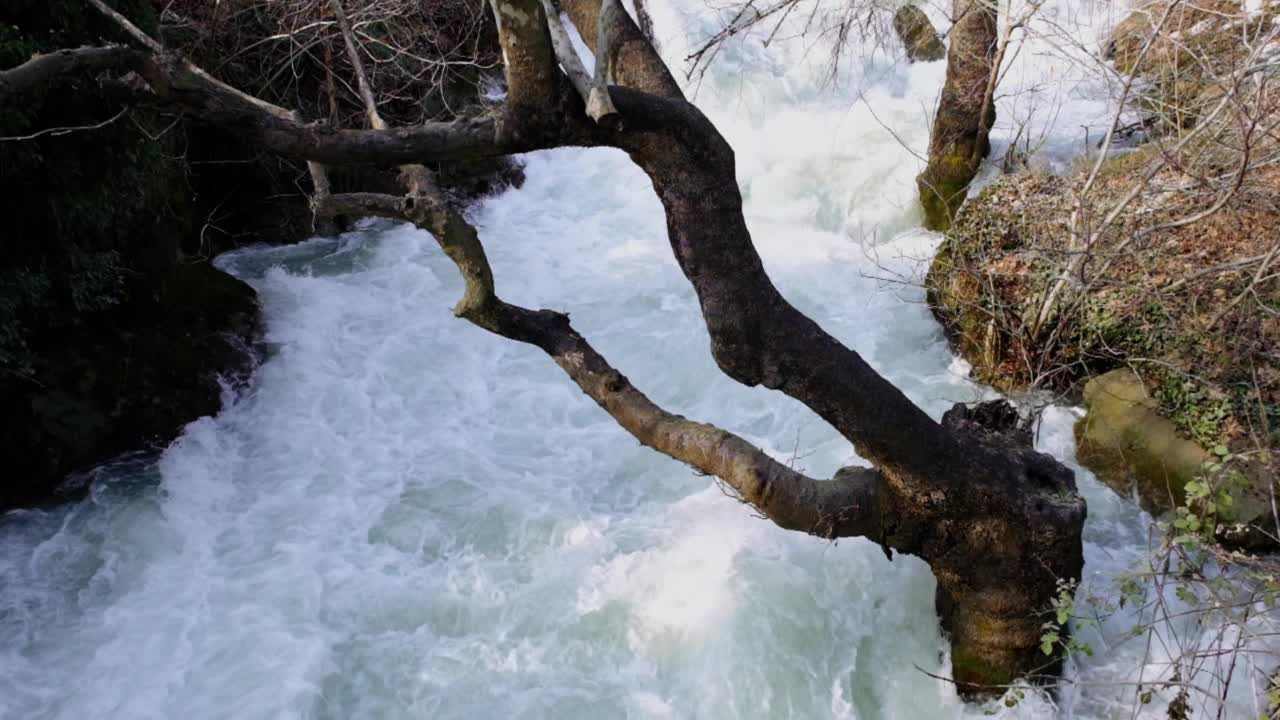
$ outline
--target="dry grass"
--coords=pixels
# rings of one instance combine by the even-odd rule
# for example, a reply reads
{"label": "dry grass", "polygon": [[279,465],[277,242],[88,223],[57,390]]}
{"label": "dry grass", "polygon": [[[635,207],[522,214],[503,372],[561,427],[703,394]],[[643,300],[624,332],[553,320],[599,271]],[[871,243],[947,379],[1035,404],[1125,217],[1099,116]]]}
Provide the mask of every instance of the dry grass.
{"label": "dry grass", "polygon": [[[1216,204],[1215,195],[1183,190],[1147,194],[1102,235],[1094,257],[1070,282],[1074,300],[1052,318],[1052,326],[1034,329],[1032,319],[1048,288],[1067,265],[1072,198],[1083,173],[1064,178],[1030,173],[1002,178],[963,209],[928,279],[933,299],[958,344],[983,379],[1008,388],[1031,386],[1073,394],[1084,379],[1116,366],[1130,365],[1152,384],[1183,432],[1206,445],[1223,442],[1240,451],[1278,446],[1276,418],[1280,411],[1280,242],[1280,168],[1272,167],[1257,171],[1221,208],[1195,223],[1158,229]],[[1095,214],[1132,183],[1132,166],[1141,164],[1150,149],[1112,161],[1097,181]],[[1091,275],[1113,247],[1130,238],[1124,251],[1115,255],[1104,277]],[[1177,171],[1167,170],[1155,177],[1156,185],[1175,188],[1183,180]]]}

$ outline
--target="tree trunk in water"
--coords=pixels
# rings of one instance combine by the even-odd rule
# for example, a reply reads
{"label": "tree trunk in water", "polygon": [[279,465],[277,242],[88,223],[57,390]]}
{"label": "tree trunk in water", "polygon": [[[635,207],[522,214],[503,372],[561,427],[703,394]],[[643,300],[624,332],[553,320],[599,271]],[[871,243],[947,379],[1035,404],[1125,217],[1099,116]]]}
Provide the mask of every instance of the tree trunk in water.
{"label": "tree trunk in water", "polygon": [[990,84],[997,47],[997,9],[986,0],[953,0],[954,25],[950,33],[946,79],[933,124],[927,168],[916,178],[927,227],[934,230],[945,230],[950,226],[966,195],[968,187],[989,149],[988,133],[996,118]]}
{"label": "tree trunk in water", "polygon": [[[1020,678],[1052,679],[1060,667],[1060,647],[1047,656],[1040,647],[1044,624],[1061,581],[1078,581],[1083,565],[1082,529],[1087,511],[1069,469],[1032,449],[1030,432],[1018,431],[1017,412],[1003,400],[971,408],[959,404],[935,424],[860,359],[784,300],[767,277],[744,224],[731,151],[718,135],[703,142],[701,133],[684,132],[684,142],[645,143],[625,148],[651,178],[668,217],[668,234],[676,258],[698,295],[719,368],[741,383],[778,389],[808,406],[840,431],[883,475],[875,501],[880,519],[874,526],[851,529],[891,549],[921,557],[929,563],[938,581],[937,608],[952,647],[953,678],[963,696],[995,695]],[[878,421],[892,419],[889,431]]]}
{"label": "tree trunk in water", "polygon": [[[960,536],[955,554],[930,563],[937,579],[937,608],[944,628],[950,635],[954,679],[963,695],[985,695],[1022,677],[1037,681],[1056,679],[1061,667],[1061,647],[1046,655],[1040,647],[1045,619],[1052,617],[1051,602],[1065,586],[1079,580],[1083,565],[1082,531],[1086,513],[1084,501],[1076,494],[1072,474],[1051,458],[1031,452],[1032,434],[1018,427],[1017,412],[1004,401],[994,401],[971,408],[959,404],[943,416],[943,426],[984,446],[997,448],[1007,457],[1020,457],[1022,486],[1017,493],[1004,498],[1004,510],[961,509],[958,514]],[[999,505],[1000,497],[986,499]],[[1065,642],[1066,628],[1059,630]]]}

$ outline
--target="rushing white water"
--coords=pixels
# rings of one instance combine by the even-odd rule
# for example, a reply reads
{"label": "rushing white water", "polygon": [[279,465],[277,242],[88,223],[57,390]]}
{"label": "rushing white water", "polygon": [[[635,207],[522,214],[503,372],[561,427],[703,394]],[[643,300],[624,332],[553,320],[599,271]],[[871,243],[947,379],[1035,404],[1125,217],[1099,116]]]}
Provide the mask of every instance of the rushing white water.
{"label": "rushing white water", "polygon": [[[429,237],[406,227],[374,222],[339,239],[243,250],[221,261],[260,290],[272,354],[221,415],[197,421],[158,459],[105,466],[88,500],[56,510],[12,512],[0,525],[0,718],[759,718],[1128,717],[1130,691],[1093,684],[1051,698],[1034,693],[1016,707],[963,705],[944,681],[949,661],[934,615],[932,578],[925,564],[858,540],[827,544],[763,522],[690,470],[637,445],[538,351],[488,334],[450,316],[462,283]],[[825,82],[825,58],[798,42],[766,50],[757,41],[727,46],[696,98],[735,146],[750,225],[773,278],[786,295],[933,413],[991,393],[967,380],[913,287],[875,279],[918,274],[938,239],[917,229],[913,181],[944,64],[908,66],[880,54],[860,59],[836,88]],[[661,212],[647,180],[617,151],[562,150],[528,157],[527,183],[474,209],[503,295],[515,303],[569,310],[580,330],[642,389],[673,411],[723,425],[819,476],[857,460],[849,445],[805,409],[777,393],[740,387],[716,371],[692,293],[669,255]],[[1090,505],[1086,572],[1100,584],[1141,554],[1148,520],[1081,471],[1079,480]],[[1098,88],[1073,84],[1044,53],[1027,52],[1014,62],[1016,82],[1045,84],[1068,103],[1046,136],[1044,162],[1064,163],[1081,141],[1080,123],[1099,125],[1107,107]],[[1142,648],[1122,644],[1123,616],[1090,635],[1102,651],[1072,674],[1101,679],[1136,678]],[[714,14],[694,4],[653,7],[671,63],[711,29]],[[1054,407],[1047,414],[1041,447],[1071,463],[1073,411]],[[998,153],[1012,130],[998,131]]]}

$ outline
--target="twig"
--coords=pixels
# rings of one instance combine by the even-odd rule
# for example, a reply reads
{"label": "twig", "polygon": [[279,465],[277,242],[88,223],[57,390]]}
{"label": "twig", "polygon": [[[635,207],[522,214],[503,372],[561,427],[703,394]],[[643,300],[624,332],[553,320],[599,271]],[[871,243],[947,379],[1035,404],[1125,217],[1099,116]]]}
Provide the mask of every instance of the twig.
{"label": "twig", "polygon": [[72,126],[49,128],[27,135],[19,136],[8,136],[0,137],[0,142],[28,141],[47,136],[52,137],[58,137],[77,132],[91,131],[101,129],[112,124],[129,113],[129,108],[125,108],[106,120],[92,125]]}

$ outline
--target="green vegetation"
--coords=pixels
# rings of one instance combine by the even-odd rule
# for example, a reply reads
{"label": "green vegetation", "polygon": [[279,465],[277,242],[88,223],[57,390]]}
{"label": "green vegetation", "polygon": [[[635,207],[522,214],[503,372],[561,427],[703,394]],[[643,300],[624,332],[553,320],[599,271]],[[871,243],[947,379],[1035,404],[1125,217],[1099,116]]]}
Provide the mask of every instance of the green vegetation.
{"label": "green vegetation", "polygon": [[[1232,268],[1234,259],[1266,255],[1274,236],[1264,231],[1280,222],[1272,204],[1256,201],[1267,186],[1239,194],[1218,213],[1195,224],[1147,233],[1146,227],[1198,209],[1163,199],[1123,214],[1112,231],[1099,238],[1100,245],[1138,236],[1101,276],[1087,274],[1104,261],[1084,265],[1084,287],[1078,274],[1066,285],[1045,322],[1039,323],[1044,304],[1071,258],[1068,224],[1074,195],[1087,170],[1060,178],[1032,172],[1002,177],[962,208],[926,278],[930,301],[956,347],[973,365],[975,376],[1005,390],[1044,389],[1079,399],[1087,382],[1118,368],[1128,368],[1145,395],[1125,412],[1102,412],[1109,404],[1089,403],[1101,413],[1077,430],[1081,460],[1122,491],[1135,483],[1151,508],[1167,510],[1196,471],[1204,453],[1221,446],[1242,457],[1259,495],[1276,476],[1277,423],[1273,420],[1280,400],[1280,318],[1266,310],[1280,305],[1280,281],[1251,286],[1256,267]],[[1146,149],[1106,161],[1087,211],[1100,215],[1151,155]],[[1250,287],[1249,302],[1230,303]],[[1222,272],[1202,273],[1202,269],[1225,264]]]}
{"label": "green vegetation", "polygon": [[[156,232],[157,221],[179,222],[184,201],[182,166],[165,158],[167,147],[143,140],[140,130],[126,118],[97,131],[0,144],[0,193],[22,216],[9,219],[0,266],[0,372],[31,377],[35,360],[32,345],[39,345],[41,332],[61,333],[122,301],[129,263],[124,260],[140,248],[156,249],[171,242],[163,237],[139,237],[149,234],[173,235],[172,227]],[[0,67],[16,66],[35,53],[84,44],[110,34],[107,25],[74,0],[13,0],[0,9]],[[23,136],[51,127],[93,125],[115,114],[89,82],[81,82],[23,95],[21,101],[0,106],[0,136]],[[148,2],[137,0],[122,4],[142,18],[154,18]]]}
{"label": "green vegetation", "polygon": [[918,182],[919,186],[920,200],[925,216],[925,227],[944,229],[949,227],[965,200],[970,182],[976,172],[976,166],[971,162],[968,150],[962,149],[946,155],[930,165],[931,176],[922,175]]}
{"label": "green vegetation", "polygon": [[[0,142],[0,193],[18,216],[7,218],[4,247],[0,251],[0,459],[10,471],[0,486],[0,507],[42,499],[68,471],[171,436],[189,419],[218,410],[219,387],[213,375],[241,368],[247,358],[235,347],[254,333],[256,310],[252,289],[192,256],[194,215],[181,127],[142,111],[124,112],[103,95],[91,77],[33,92],[0,108],[0,137],[24,137],[52,128],[106,125],[91,131],[48,133],[21,141]],[[114,30],[77,0],[10,0],[0,7],[0,66],[16,66],[35,53],[117,39]],[[154,29],[155,13],[147,0],[127,0],[116,7]]]}

